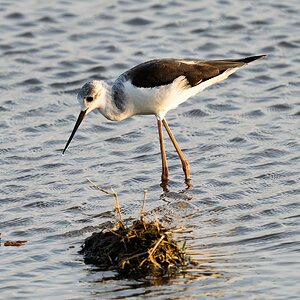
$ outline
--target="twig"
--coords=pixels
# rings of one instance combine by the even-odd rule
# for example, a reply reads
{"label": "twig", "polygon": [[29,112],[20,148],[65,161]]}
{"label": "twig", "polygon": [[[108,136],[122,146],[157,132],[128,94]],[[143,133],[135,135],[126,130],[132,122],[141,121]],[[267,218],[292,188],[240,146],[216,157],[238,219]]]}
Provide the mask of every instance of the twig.
{"label": "twig", "polygon": [[145,207],[145,206],[147,195],[147,190],[144,190],[144,194],[143,203],[141,208],[140,217],[141,215],[141,220],[145,219],[144,218],[145,210],[144,211]]}
{"label": "twig", "polygon": [[123,238],[123,236],[117,233],[115,233],[117,232],[109,228],[105,228],[105,229],[116,236],[120,237],[118,238]]}
{"label": "twig", "polygon": [[118,197],[117,193],[112,189],[114,188],[111,188],[113,194],[115,198],[115,203],[114,207],[115,211],[119,214],[119,222],[121,227],[124,227],[123,222],[122,213],[121,215],[121,210]]}
{"label": "twig", "polygon": [[124,260],[128,261],[134,258],[142,256],[147,254],[147,252],[140,252],[142,253],[138,253],[133,255],[129,257],[124,258]]}
{"label": "twig", "polygon": [[158,222],[157,210],[155,210],[155,222],[154,223],[156,227],[158,232],[160,232],[159,221]]}
{"label": "twig", "polygon": [[114,194],[110,192],[101,188],[88,178],[86,178],[88,182],[92,184],[95,188],[104,193],[111,195],[112,195]]}
{"label": "twig", "polygon": [[110,192],[106,190],[101,188],[88,178],[86,178],[88,181],[90,183],[97,189],[102,192],[109,195],[113,195],[115,198],[115,203],[114,208],[116,212],[117,212],[119,216],[119,220],[118,222],[120,227],[124,227],[123,220],[120,207],[118,196],[116,192],[111,187],[112,192]]}
{"label": "twig", "polygon": [[156,244],[151,250],[149,253],[149,256],[152,256],[156,250],[159,245],[165,237],[165,235],[162,235],[161,237]]}
{"label": "twig", "polygon": [[155,252],[157,248],[162,241],[165,237],[165,235],[162,235],[161,237],[156,244],[149,252],[149,256],[148,256],[151,262],[156,266],[161,269],[162,268],[160,264],[154,259],[153,255]]}

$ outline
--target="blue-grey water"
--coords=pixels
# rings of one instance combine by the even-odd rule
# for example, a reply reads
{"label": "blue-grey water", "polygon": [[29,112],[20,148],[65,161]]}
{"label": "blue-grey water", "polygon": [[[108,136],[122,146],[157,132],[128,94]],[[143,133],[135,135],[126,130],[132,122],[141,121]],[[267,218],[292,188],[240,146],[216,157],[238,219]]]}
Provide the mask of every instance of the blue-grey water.
{"label": "blue-grey water", "polygon": [[[208,1],[108,1],[102,0],[76,1],[0,0],[0,155],[1,164],[0,177],[0,299],[283,299],[300,299],[300,141],[300,4],[298,0],[280,1],[276,0],[238,1],[230,0]],[[210,59],[243,57],[257,54],[268,54],[268,58],[249,65],[225,81],[206,90],[167,115],[168,122],[191,164],[193,189],[186,191],[181,166],[170,141],[166,141],[171,176],[170,191],[165,194],[160,187],[161,166],[156,121],[153,116],[138,116],[119,123],[110,122],[100,115],[90,114],[83,123],[65,156],[61,154],[79,112],[76,93],[86,80],[103,79],[111,83],[124,70],[148,59],[167,57]],[[103,188],[113,187],[118,193],[125,219],[139,216],[144,189],[148,190],[147,209],[151,214],[156,209],[159,218],[170,227],[184,225],[184,231],[176,237],[181,241],[187,240],[187,247],[199,264],[165,282],[136,280],[117,280],[113,272],[101,272],[91,265],[85,265],[78,251],[85,237],[113,221],[113,197],[100,193],[87,182],[87,176]],[[4,247],[4,241],[28,240],[22,247]]]}

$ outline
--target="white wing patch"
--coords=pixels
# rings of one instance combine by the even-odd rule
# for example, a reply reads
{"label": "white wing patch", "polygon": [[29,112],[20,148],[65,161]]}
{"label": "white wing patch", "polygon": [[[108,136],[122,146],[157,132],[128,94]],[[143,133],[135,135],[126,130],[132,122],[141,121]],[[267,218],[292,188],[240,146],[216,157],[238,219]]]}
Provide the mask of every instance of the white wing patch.
{"label": "white wing patch", "polygon": [[200,61],[186,60],[178,60],[178,62],[190,65],[194,65],[200,62]]}
{"label": "white wing patch", "polygon": [[236,71],[242,67],[242,66],[238,67],[232,68],[226,70],[226,71],[221,74],[203,82],[204,83],[201,83],[197,86],[193,88],[199,88],[198,92],[202,91],[208,87],[221,81],[222,81],[227,78],[232,74],[236,72]]}

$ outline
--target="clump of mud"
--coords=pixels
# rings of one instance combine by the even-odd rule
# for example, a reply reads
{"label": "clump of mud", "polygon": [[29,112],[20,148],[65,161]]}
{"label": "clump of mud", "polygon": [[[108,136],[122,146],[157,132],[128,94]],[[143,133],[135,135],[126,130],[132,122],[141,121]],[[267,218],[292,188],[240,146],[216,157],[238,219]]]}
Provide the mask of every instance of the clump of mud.
{"label": "clump of mud", "polygon": [[138,277],[155,276],[155,277],[175,274],[182,266],[186,265],[185,243],[180,248],[172,236],[173,231],[163,226],[157,219],[154,221],[146,221],[144,217],[143,208],[140,219],[133,222],[131,226],[127,227],[123,223],[122,217],[116,194],[108,192],[94,185],[98,189],[108,194],[113,194],[116,199],[115,209],[119,216],[114,228],[106,228],[100,232],[94,233],[86,239],[80,252],[84,255],[85,262],[94,264],[102,270],[116,270],[123,277]]}

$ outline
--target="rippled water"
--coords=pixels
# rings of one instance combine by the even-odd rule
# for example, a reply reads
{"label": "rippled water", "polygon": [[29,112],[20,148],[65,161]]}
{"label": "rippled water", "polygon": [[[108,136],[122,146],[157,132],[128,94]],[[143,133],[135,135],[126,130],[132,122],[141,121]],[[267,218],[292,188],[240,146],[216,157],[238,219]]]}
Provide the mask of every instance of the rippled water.
{"label": "rippled water", "polygon": [[[1,0],[0,53],[0,129],[1,188],[0,213],[0,229],[2,240],[0,260],[0,294],[2,299],[182,299],[202,297],[228,299],[298,299],[299,290],[299,235],[300,153],[299,134],[300,102],[299,98],[300,66],[300,1],[237,1],[229,0],[209,1],[98,1],[25,1]],[[161,166],[156,122],[153,116],[135,117],[119,123],[110,122],[95,114],[86,119],[64,158],[61,153],[79,112],[76,96],[77,89],[88,79],[104,79],[111,83],[117,75],[135,64],[155,57],[224,58],[236,58],[263,53],[268,54],[268,58],[249,65],[222,83],[193,98],[168,115],[169,123],[191,163],[193,189],[185,191],[184,177],[171,143],[167,141],[171,177],[170,192],[164,194],[159,185]],[[83,240],[95,230],[104,226],[113,219],[112,209],[113,199],[89,186],[86,176],[105,188],[113,187],[119,194],[125,218],[138,216],[144,189],[148,190],[148,211],[157,209],[159,217],[172,227],[184,224],[186,229],[178,238],[186,241],[199,265],[166,282],[128,281],[115,279],[113,272],[99,272],[92,266],[85,265],[78,251]],[[23,247],[3,247],[6,240],[28,240]]]}

